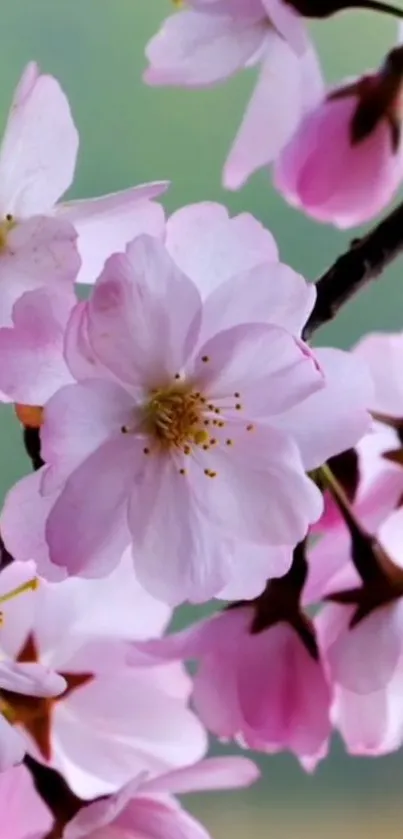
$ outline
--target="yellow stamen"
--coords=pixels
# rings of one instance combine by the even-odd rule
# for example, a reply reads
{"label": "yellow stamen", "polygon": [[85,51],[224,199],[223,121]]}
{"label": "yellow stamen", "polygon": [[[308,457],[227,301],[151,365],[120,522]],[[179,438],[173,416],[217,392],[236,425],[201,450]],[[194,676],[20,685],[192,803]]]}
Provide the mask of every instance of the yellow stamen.
{"label": "yellow stamen", "polygon": [[39,585],[39,579],[36,577],[22,584],[6,594],[0,595],[0,603],[4,603],[9,601],[19,595],[28,591],[36,591]]}
{"label": "yellow stamen", "polygon": [[16,222],[11,214],[7,214],[5,218],[0,222],[0,252],[6,249],[8,236],[9,232],[16,226]]}

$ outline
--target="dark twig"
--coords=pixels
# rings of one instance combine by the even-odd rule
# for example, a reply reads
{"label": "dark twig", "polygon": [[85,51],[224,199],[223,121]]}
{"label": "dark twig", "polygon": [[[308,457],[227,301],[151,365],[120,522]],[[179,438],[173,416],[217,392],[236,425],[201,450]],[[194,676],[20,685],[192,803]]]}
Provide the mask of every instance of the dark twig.
{"label": "dark twig", "polygon": [[84,804],[84,802],[72,793],[68,786],[60,774],[54,770],[44,766],[36,761],[27,754],[24,759],[24,763],[31,775],[36,790],[51,812],[55,820],[54,826],[46,839],[59,839],[62,835],[65,825],[74,817]]}
{"label": "dark twig", "polygon": [[23,427],[23,439],[25,448],[28,455],[31,460],[33,469],[36,471],[44,465],[44,462],[41,457],[40,448],[40,433],[38,428],[28,427]]}
{"label": "dark twig", "polygon": [[388,265],[403,251],[403,202],[371,231],[360,239],[352,243],[348,251],[339,257],[336,261],[316,283],[317,297],[315,305],[304,331],[304,337],[307,341],[317,329],[332,320],[337,314],[340,308],[371,281],[377,279]]}

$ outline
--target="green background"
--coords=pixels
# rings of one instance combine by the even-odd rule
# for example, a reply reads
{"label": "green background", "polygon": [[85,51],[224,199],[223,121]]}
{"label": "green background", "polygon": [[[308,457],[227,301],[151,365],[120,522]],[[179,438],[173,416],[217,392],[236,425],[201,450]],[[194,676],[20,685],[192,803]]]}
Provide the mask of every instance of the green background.
{"label": "green background", "polygon": [[[82,140],[76,181],[70,193],[76,197],[88,197],[150,180],[170,179],[173,185],[165,200],[168,211],[197,200],[213,199],[225,202],[233,213],[249,210],[274,231],[283,258],[310,279],[317,277],[358,231],[343,233],[311,222],[283,203],[271,188],[269,172],[259,172],[241,193],[225,193],[220,186],[221,169],[253,82],[253,71],[217,88],[195,92],[146,88],[141,82],[145,43],[172,8],[168,0],[0,0],[0,119],[5,120],[12,91],[27,60],[36,59],[44,70],[58,76],[69,97]],[[385,759],[365,760],[347,758],[337,744],[330,757],[311,778],[303,774],[293,759],[286,756],[263,758],[264,779],[253,791],[192,801],[193,806],[217,837],[271,836],[276,839],[297,831],[299,836],[366,837],[401,835],[399,798],[402,784],[402,759],[397,755]],[[395,37],[395,22],[377,15],[361,12],[351,12],[312,27],[329,82],[379,64]],[[402,264],[396,264],[380,282],[361,294],[318,339],[347,347],[367,330],[403,327],[403,289]],[[27,469],[19,438],[19,430],[9,409],[3,409],[0,427],[2,445],[0,479],[2,492]]]}

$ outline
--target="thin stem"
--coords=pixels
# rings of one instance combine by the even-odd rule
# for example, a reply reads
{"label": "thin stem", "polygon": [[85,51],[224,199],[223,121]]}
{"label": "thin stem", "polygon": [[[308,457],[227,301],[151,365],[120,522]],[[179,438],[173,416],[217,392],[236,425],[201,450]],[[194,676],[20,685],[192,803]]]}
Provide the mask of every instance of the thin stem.
{"label": "thin stem", "polygon": [[304,339],[308,341],[317,329],[334,319],[341,308],[346,303],[358,292],[372,281],[378,278],[389,264],[403,252],[403,202],[371,231],[360,239],[353,242],[348,250],[342,255],[337,260],[316,283],[317,297],[315,305],[304,331]]}
{"label": "thin stem", "polygon": [[357,2],[356,8],[360,8],[367,9],[390,15],[397,18],[403,18],[403,10],[400,9],[392,4],[380,2],[380,0],[362,0],[362,2]]}

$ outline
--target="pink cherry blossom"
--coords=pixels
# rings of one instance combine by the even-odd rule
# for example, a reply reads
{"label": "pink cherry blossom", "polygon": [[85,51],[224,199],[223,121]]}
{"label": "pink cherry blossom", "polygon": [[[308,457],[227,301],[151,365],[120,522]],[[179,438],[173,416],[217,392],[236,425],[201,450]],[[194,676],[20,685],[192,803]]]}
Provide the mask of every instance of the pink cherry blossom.
{"label": "pink cherry blossom", "polygon": [[314,769],[318,761],[326,755],[330,733],[330,693],[321,663],[307,648],[295,630],[285,622],[279,622],[259,632],[252,632],[253,606],[238,606],[164,639],[133,646],[133,661],[143,654],[154,655],[157,661],[163,659],[198,659],[198,668],[193,685],[193,702],[199,716],[210,731],[223,740],[235,739],[249,748],[269,753],[287,750],[293,752],[308,771]]}
{"label": "pink cherry blossom", "polygon": [[403,177],[403,155],[400,139],[399,91],[401,80],[399,75],[397,87],[394,80],[395,69],[388,70],[387,65],[376,74],[365,76],[353,82],[349,80],[333,90],[303,118],[293,136],[276,161],[274,179],[278,189],[292,205],[299,207],[318,221],[331,222],[342,229],[363,223],[377,215],[391,200]]}
{"label": "pink cherry blossom", "polygon": [[209,0],[191,0],[184,9],[169,17],[148,45],[146,52],[149,63],[144,78],[150,85],[169,85],[195,88],[213,85],[226,79],[249,66],[258,64],[260,68],[258,81],[224,169],[224,185],[231,189],[238,189],[255,170],[267,164],[275,158],[293,133],[306,109],[316,103],[322,92],[322,82],[316,56],[309,45],[304,22],[295,12],[291,5],[278,0],[222,0],[213,3]]}
{"label": "pink cherry blossom", "polygon": [[82,809],[66,828],[62,839],[100,839],[101,835],[106,839],[124,839],[124,837],[141,835],[142,839],[178,839],[209,839],[209,835],[201,825],[185,811],[174,798],[173,794],[215,789],[238,788],[248,786],[258,778],[258,768],[249,760],[240,757],[209,758],[184,769],[175,770],[150,781],[143,774],[112,797],[95,802]]}
{"label": "pink cherry blossom", "polygon": [[53,819],[49,811],[35,790],[28,770],[21,765],[0,773],[0,835],[6,839],[41,839],[49,833],[53,825]]}
{"label": "pink cherry blossom", "polygon": [[29,63],[25,70],[15,92],[0,150],[0,325],[10,325],[12,305],[22,293],[39,287],[68,288],[77,277],[81,282],[93,281],[107,256],[139,232],[163,233],[163,209],[149,200],[165,190],[166,184],[151,184],[90,201],[73,202],[55,207],[56,203],[72,183],[78,147],[78,136],[66,97],[57,81],[51,76],[41,75],[36,63]]}
{"label": "pink cherry blossom", "polygon": [[[145,593],[134,578],[130,560],[127,556],[108,580],[95,581],[69,580],[56,584],[40,580],[38,589],[22,602],[22,596],[4,604],[5,618],[0,637],[1,647],[9,660],[14,660],[29,671],[44,663],[63,675],[65,690],[55,701],[18,701],[8,687],[2,690],[2,706],[13,722],[27,751],[36,759],[58,770],[76,794],[85,799],[114,792],[139,772],[146,771],[153,776],[171,768],[191,763],[203,756],[205,748],[204,729],[186,706],[191,684],[182,669],[175,664],[148,670],[126,664],[128,640],[159,635],[169,617],[169,610]],[[26,565],[12,563],[2,574],[0,579],[8,588],[28,570]]]}
{"label": "pink cherry blossom", "polygon": [[[288,544],[303,537],[309,522],[320,515],[322,501],[316,488],[305,475],[296,443],[270,420],[323,386],[323,376],[310,350],[283,327],[273,323],[239,323],[242,294],[245,302],[243,317],[248,317],[251,277],[246,274],[233,290],[227,281],[226,294],[238,293],[237,305],[220,330],[219,311],[226,311],[223,285],[203,305],[197,288],[176,266],[158,241],[141,236],[122,254],[109,259],[86,309],[86,328],[93,353],[109,374],[88,379],[88,356],[84,358],[83,380],[61,389],[46,406],[42,438],[42,453],[47,465],[41,481],[45,504],[54,490],[59,492],[47,519],[46,534],[51,562],[72,572],[99,575],[110,570],[122,548],[131,540],[138,577],[154,594],[173,603],[187,598],[201,600],[219,592],[231,579],[232,557],[227,545],[236,537],[257,547]],[[256,286],[260,301],[269,304],[273,294],[265,275]],[[75,376],[79,374],[79,346],[74,355]],[[289,291],[304,282],[290,276]],[[91,485],[91,510],[86,504]]]}
{"label": "pink cherry blossom", "polygon": [[[337,350],[320,351],[323,376],[311,351],[301,343],[299,337],[314,301],[314,288],[279,261],[273,237],[247,213],[230,220],[226,209],[211,203],[185,208],[168,219],[165,245],[175,264],[157,241],[141,237],[108,262],[89,303],[80,303],[71,317],[65,341],[67,363],[78,384],[62,388],[46,406],[41,449],[47,465],[41,477],[28,477],[9,494],[2,516],[2,531],[8,547],[19,560],[30,558],[32,542],[42,575],[49,577],[50,563],[90,576],[106,573],[131,541],[138,575],[153,594],[174,604],[185,599],[200,601],[223,591],[227,597],[246,583],[245,597],[258,595],[267,577],[283,573],[289,568],[291,545],[305,534],[307,525],[319,514],[320,496],[301,470],[315,468],[328,457],[355,443],[368,425],[369,378],[363,363]],[[178,445],[157,447],[153,427],[141,428],[141,415],[162,405],[149,399],[155,384],[161,391],[159,399],[197,398],[195,419]],[[12,381],[21,394],[33,385],[15,356]],[[250,482],[235,531],[232,510],[242,504],[237,487]],[[240,555],[246,542],[251,563],[247,575]],[[88,515],[86,481],[91,484],[92,512]],[[135,301],[139,293],[144,302],[141,318]],[[209,361],[211,349],[217,354],[217,369]],[[241,388],[248,405],[237,402]],[[258,357],[265,361],[261,371],[255,364]],[[107,488],[102,477],[108,472]],[[92,469],[100,470],[99,481]],[[171,560],[166,561],[167,543]],[[219,469],[218,480],[210,480]],[[271,513],[266,515],[269,497]]]}

